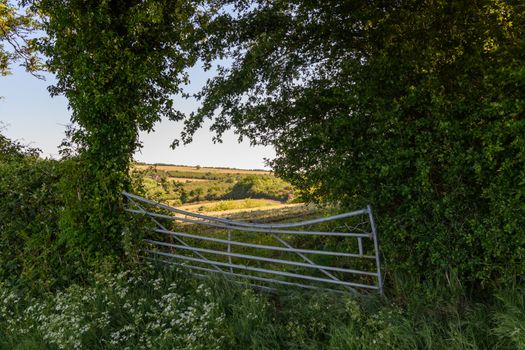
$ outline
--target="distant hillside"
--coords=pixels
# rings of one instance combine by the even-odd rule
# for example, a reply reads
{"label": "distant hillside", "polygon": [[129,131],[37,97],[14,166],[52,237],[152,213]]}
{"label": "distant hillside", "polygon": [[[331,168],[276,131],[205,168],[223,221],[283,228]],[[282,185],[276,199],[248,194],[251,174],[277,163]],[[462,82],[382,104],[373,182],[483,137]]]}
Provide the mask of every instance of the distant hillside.
{"label": "distant hillside", "polygon": [[258,169],[242,169],[223,167],[209,167],[193,166],[177,165],[158,163],[153,164],[139,163],[134,163],[134,168],[143,170],[147,169],[154,168],[158,170],[169,171],[180,171],[185,172],[187,171],[201,173],[211,172],[213,173],[236,174],[271,174],[271,171],[264,170]]}
{"label": "distant hillside", "polygon": [[294,191],[292,186],[287,182],[274,176],[272,172],[263,170],[254,170],[214,167],[188,166],[161,164],[151,164],[137,163],[132,166],[132,174],[138,183],[142,184],[143,192],[150,198],[161,201],[168,202],[172,205],[178,205],[208,201],[245,199],[252,198],[274,200],[283,203],[288,202],[294,198]]}

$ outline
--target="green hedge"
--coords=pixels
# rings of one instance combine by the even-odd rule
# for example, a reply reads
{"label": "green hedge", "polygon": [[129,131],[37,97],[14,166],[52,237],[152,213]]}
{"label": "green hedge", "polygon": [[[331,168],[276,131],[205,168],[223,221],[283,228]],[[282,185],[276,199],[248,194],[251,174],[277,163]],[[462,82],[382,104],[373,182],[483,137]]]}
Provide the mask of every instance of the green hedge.
{"label": "green hedge", "polygon": [[[113,251],[109,253],[97,248],[109,242],[99,242],[102,235],[96,233],[83,235],[72,229],[70,213],[64,210],[67,201],[76,201],[78,206],[83,204],[74,190],[79,171],[77,159],[57,160],[39,158],[39,150],[29,148],[8,139],[0,134],[0,282],[31,288],[35,290],[66,286],[85,277],[88,272],[113,266],[117,260],[122,262],[126,257],[123,253],[117,256]],[[113,238],[115,251],[132,251],[131,246],[139,241],[140,230],[133,230],[134,239],[130,236],[131,231],[125,228],[118,237]],[[96,226],[98,219],[90,218],[91,223]],[[131,226],[139,227],[138,222],[132,222]]]}
{"label": "green hedge", "polygon": [[63,203],[57,190],[60,175],[60,162],[52,160],[45,160],[38,158],[36,150],[30,150],[1,136],[2,145],[0,153],[0,280],[9,281],[16,283],[23,281],[33,284],[38,283],[48,286],[54,284],[55,271],[61,263],[61,256],[63,249],[57,241],[58,233],[58,220]]}

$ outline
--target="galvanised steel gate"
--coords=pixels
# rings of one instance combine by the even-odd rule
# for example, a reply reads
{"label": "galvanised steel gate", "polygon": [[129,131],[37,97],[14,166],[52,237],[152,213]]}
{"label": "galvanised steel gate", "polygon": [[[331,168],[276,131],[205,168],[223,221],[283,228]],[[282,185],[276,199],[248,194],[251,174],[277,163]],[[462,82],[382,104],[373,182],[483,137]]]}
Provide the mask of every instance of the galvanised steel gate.
{"label": "galvanised steel gate", "polygon": [[155,224],[145,241],[144,257],[187,268],[195,275],[203,277],[203,273],[216,273],[231,277],[238,283],[244,283],[268,290],[276,290],[269,285],[280,285],[337,291],[375,290],[382,295],[383,291],[377,232],[370,206],[352,212],[316,219],[290,223],[255,223],[233,220],[194,213],[167,206],[130,193],[124,192],[130,206],[126,212],[148,216]]}

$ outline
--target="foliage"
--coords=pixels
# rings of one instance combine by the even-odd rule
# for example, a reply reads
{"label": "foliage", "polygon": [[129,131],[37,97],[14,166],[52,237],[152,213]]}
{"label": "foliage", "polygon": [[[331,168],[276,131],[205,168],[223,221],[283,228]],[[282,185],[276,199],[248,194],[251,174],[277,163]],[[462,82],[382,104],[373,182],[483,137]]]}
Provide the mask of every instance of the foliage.
{"label": "foliage", "polygon": [[173,205],[203,201],[211,201],[229,199],[262,198],[283,201],[287,201],[293,197],[294,190],[290,184],[270,174],[250,174],[245,170],[241,170],[245,173],[236,173],[236,169],[228,169],[232,173],[227,173],[222,169],[211,169],[205,172],[184,170],[162,170],[151,167],[146,170],[133,170],[134,176],[143,178],[145,194],[149,198],[161,201],[168,201]]}
{"label": "foliage", "polygon": [[60,257],[62,251],[57,243],[58,229],[57,221],[63,204],[57,186],[59,181],[60,165],[58,161],[38,159],[38,150],[26,147],[19,143],[10,140],[0,134],[0,202],[0,280],[15,284],[33,285],[33,287],[47,287],[54,284],[55,272],[61,264]]}
{"label": "foliage", "polygon": [[128,271],[112,274],[96,274],[90,286],[73,285],[58,293],[37,298],[28,298],[0,284],[0,339],[0,348],[21,349],[32,338],[36,347],[43,348],[74,349],[131,349],[139,347],[145,349],[221,349],[225,339],[221,333],[224,316],[210,297],[210,290],[202,284],[198,286],[190,281],[182,279],[167,279],[150,272],[144,273],[138,269],[132,272]]}
{"label": "foliage", "polygon": [[500,301],[503,309],[495,314],[495,320],[497,324],[495,331],[498,335],[505,337],[510,338],[517,349],[525,349],[525,290],[521,287],[511,291],[500,291],[497,297]]}
{"label": "foliage", "polygon": [[[97,271],[117,265],[114,258],[109,258],[87,251],[79,251],[78,244],[71,244],[72,240],[62,228],[60,223],[64,218],[64,199],[69,193],[63,191],[69,178],[67,175],[76,163],[74,159],[62,160],[43,159],[39,157],[39,150],[25,146],[19,142],[13,141],[0,134],[0,210],[0,281],[33,292],[44,290],[53,290],[81,280],[86,276],[88,270]],[[141,230],[137,229],[144,225],[141,218],[131,218],[130,226],[135,226],[130,240],[130,232],[125,230],[119,240],[119,244],[127,255],[119,256],[119,264],[132,261],[136,246],[140,240]],[[91,242],[95,247],[99,242]],[[74,237],[79,240],[84,237]]]}
{"label": "foliage", "polygon": [[271,176],[259,176],[251,175],[243,178],[234,185],[227,197],[235,199],[246,198],[266,198],[284,201],[290,200],[291,196],[292,187],[284,181],[278,178]]}
{"label": "foliage", "polygon": [[41,51],[48,57],[47,67],[57,77],[57,83],[49,89],[52,95],[64,94],[72,111],[72,124],[64,150],[66,156],[79,153],[66,174],[69,178],[64,182],[65,206],[61,221],[61,227],[71,246],[77,245],[77,250],[103,254],[121,254],[119,239],[127,221],[123,218],[121,191],[130,188],[129,167],[132,155],[139,146],[138,131],[153,131],[154,124],[163,117],[178,121],[181,116],[173,106],[172,96],[180,91],[180,85],[189,79],[183,72],[185,68],[194,64],[196,59],[193,44],[201,40],[196,28],[206,18],[197,11],[198,2],[132,1],[73,1],[35,0],[30,2],[43,17],[43,27],[47,34],[40,44]]}
{"label": "foliage", "polygon": [[[21,65],[25,67],[27,71],[34,73],[38,69],[42,68],[40,63],[36,56],[36,50],[35,39],[30,38],[30,34],[38,28],[38,24],[33,13],[30,10],[23,14],[18,11],[16,7],[12,6],[9,0],[0,0],[0,75],[4,76],[10,73],[10,64],[17,61],[22,61]],[[4,43],[8,43],[9,49],[5,48]]]}
{"label": "foliage", "polygon": [[402,307],[389,300],[381,302],[374,298],[356,299],[346,295],[293,291],[275,295],[262,294],[222,279],[210,279],[201,283],[183,273],[155,266],[116,273],[95,274],[87,285],[73,285],[59,293],[30,296],[0,283],[0,349],[120,349],[124,348],[167,349],[431,349],[522,349],[523,335],[514,330],[522,328],[521,321],[525,315],[519,297],[521,290],[508,290],[504,302],[490,306],[471,304],[458,308],[449,306],[422,305],[417,295],[413,295],[408,306]]}
{"label": "foliage", "polygon": [[[0,161],[3,163],[11,161],[18,160],[28,157],[37,157],[39,153],[39,149],[26,146],[17,141],[12,140],[0,133]],[[0,123],[0,132],[4,130]]]}
{"label": "foliage", "polygon": [[182,137],[187,143],[206,118],[215,119],[212,128],[219,138],[231,126],[254,143],[275,145],[277,154],[273,164],[275,171],[314,200],[339,203],[353,209],[371,203],[377,214],[382,246],[388,270],[418,276],[420,283],[457,283],[449,277],[453,276],[472,293],[520,280],[525,270],[525,138],[525,78],[525,4],[521,1],[482,0],[474,2],[426,1],[321,1],[222,1],[223,9],[209,27],[210,35],[203,60],[226,56],[234,63],[220,71],[197,96],[203,99],[202,107],[188,119]]}

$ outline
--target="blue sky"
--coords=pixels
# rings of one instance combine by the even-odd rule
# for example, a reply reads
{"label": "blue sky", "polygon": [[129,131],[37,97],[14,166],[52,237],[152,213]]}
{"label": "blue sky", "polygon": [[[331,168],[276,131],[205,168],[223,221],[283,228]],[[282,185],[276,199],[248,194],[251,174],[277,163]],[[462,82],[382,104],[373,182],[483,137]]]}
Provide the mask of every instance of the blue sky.
{"label": "blue sky", "polygon": [[[64,137],[65,126],[69,123],[70,113],[67,108],[67,100],[62,96],[51,98],[46,87],[54,83],[54,77],[46,74],[46,81],[39,80],[27,73],[21,68],[13,65],[11,75],[0,78],[0,122],[8,127],[2,131],[8,138],[20,140],[27,144],[40,148],[44,157],[58,157],[57,147]],[[237,137],[231,132],[224,135],[223,144],[212,144],[212,135],[206,126],[197,133],[192,144],[172,150],[169,146],[173,140],[181,131],[182,124],[165,120],[157,125],[154,133],[140,135],[144,148],[134,156],[137,161],[152,163],[167,163],[187,165],[216,166],[256,169],[266,168],[263,158],[272,158],[275,154],[272,147],[251,147],[248,142],[237,143]],[[200,67],[196,67],[189,72],[193,83],[188,87],[195,91],[204,83],[211,73],[204,73]],[[198,107],[197,102],[176,98],[175,100],[181,110],[188,112],[194,110]]]}

